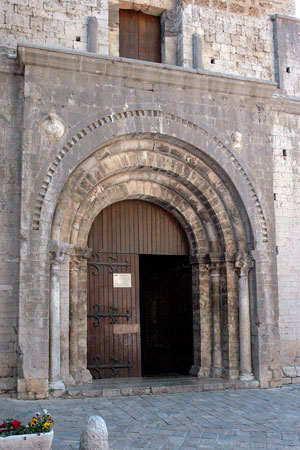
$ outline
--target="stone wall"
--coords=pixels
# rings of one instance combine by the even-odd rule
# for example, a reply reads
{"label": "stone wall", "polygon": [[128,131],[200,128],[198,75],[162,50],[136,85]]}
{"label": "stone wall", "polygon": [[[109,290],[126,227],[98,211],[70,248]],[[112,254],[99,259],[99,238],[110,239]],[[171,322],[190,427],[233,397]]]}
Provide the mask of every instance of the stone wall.
{"label": "stone wall", "polygon": [[20,184],[21,148],[23,79],[20,75],[19,70],[14,61],[8,60],[6,56],[0,55],[0,85],[1,99],[0,122],[0,177],[1,181],[0,188],[0,228],[1,232],[0,247],[0,303],[1,307],[0,324],[0,392],[15,388],[17,339],[18,295],[19,250],[20,230]]}
{"label": "stone wall", "polygon": [[276,13],[281,14],[293,15],[295,11],[295,0],[289,0],[285,1],[279,0],[266,0],[262,1],[254,0],[206,0],[183,0],[183,4],[184,6],[188,5],[203,6],[212,8],[219,11],[230,13],[236,13],[251,17],[261,17]]}
{"label": "stone wall", "polygon": [[274,66],[273,29],[271,18],[267,16],[260,18],[252,17],[250,18],[246,15],[221,11],[217,9],[188,5],[183,11],[183,28],[184,66],[193,68],[192,35],[197,32],[202,38],[203,60],[203,69],[208,70],[270,80],[275,79]]}
{"label": "stone wall", "polygon": [[281,356],[282,366],[300,366],[300,324],[299,320],[300,296],[300,269],[299,265],[300,243],[300,148],[300,117],[284,111],[273,111],[274,122],[272,134],[273,145],[275,210],[276,224],[276,236],[279,290],[279,308],[280,316],[279,321],[281,340]]}
{"label": "stone wall", "polygon": [[28,42],[56,47],[67,48],[84,51],[87,51],[87,18],[92,15],[98,19],[98,52],[104,54],[108,54],[108,4],[107,0],[87,0],[83,2],[76,0],[70,0],[63,2],[56,0],[48,0],[42,2],[38,0],[7,0],[4,3],[0,12],[0,46],[6,47],[10,49],[15,49],[17,42]]}
{"label": "stone wall", "polygon": [[[300,96],[299,73],[299,21],[281,16],[272,21],[268,13],[293,12],[292,3],[278,2],[265,2],[257,14],[247,2],[235,2],[240,7],[232,9],[233,3],[199,0],[184,3],[184,8],[170,0],[164,0],[163,20],[164,24],[163,61],[169,64],[179,64],[189,68],[193,66],[192,35],[197,33],[202,37],[203,69],[271,80],[279,77],[281,90],[276,92],[272,99],[261,98],[257,90],[276,89],[272,82],[259,88],[254,82],[241,81],[236,92],[231,86],[238,81],[221,74],[215,83],[216,75],[211,73],[206,75],[187,70],[145,65],[143,76],[148,78],[136,80],[132,74],[141,72],[142,63],[127,63],[107,58],[101,67],[105,76],[89,69],[93,56],[69,55],[68,64],[74,59],[79,65],[68,66],[68,70],[27,65],[24,75],[15,59],[2,55],[0,62],[0,95],[3,108],[0,113],[1,236],[0,249],[0,284],[1,306],[0,333],[0,391],[14,389],[18,354],[21,377],[23,367],[28,373],[34,367],[42,384],[22,385],[23,392],[47,391],[46,374],[48,370],[48,321],[49,281],[45,273],[49,265],[49,236],[45,236],[44,253],[40,259],[35,254],[38,239],[33,238],[30,249],[32,260],[28,259],[21,270],[21,280],[28,292],[21,292],[22,308],[18,306],[19,272],[19,245],[27,245],[33,210],[40,208],[30,197],[34,186],[36,197],[41,192],[57,147],[55,139],[49,144],[48,139],[40,130],[40,125],[46,116],[54,111],[61,119],[68,133],[73,128],[75,137],[89,118],[106,116],[132,106],[138,117],[141,108],[164,108],[188,123],[201,123],[206,130],[213,130],[216,141],[233,147],[233,160],[241,164],[240,173],[250,174],[247,183],[252,183],[257,202],[261,202],[271,240],[268,250],[258,249],[259,305],[252,308],[254,353],[257,368],[260,357],[265,371],[265,386],[278,383],[278,367],[269,363],[260,353],[260,345],[272,347],[275,362],[278,357],[277,339],[268,328],[270,320],[276,322],[276,278],[278,273],[281,362],[285,382],[298,382],[300,359],[299,287],[300,281],[299,255],[300,251],[300,194],[299,99],[287,96]],[[76,1],[60,2],[55,0],[43,2],[24,0],[7,0],[0,14],[0,46],[15,51],[17,40],[87,51],[87,17],[93,14],[99,20],[98,53],[118,55],[118,8],[128,6],[155,14],[160,14],[158,0],[135,2]],[[26,226],[20,228],[21,143],[27,159],[23,163],[23,222]],[[16,346],[18,320],[31,324],[34,317],[36,327],[19,328],[23,348]],[[277,273],[272,265],[275,243],[273,238],[276,220]],[[32,360],[23,362],[23,352],[29,344],[32,349]],[[43,354],[33,360],[42,338],[44,345]],[[188,82],[181,85],[171,80],[189,75]],[[235,131],[241,132],[241,142],[231,140]],[[65,268],[63,286],[68,286],[68,270]],[[62,320],[66,337],[68,320],[65,315]],[[273,24],[276,28],[275,55],[273,45]],[[67,297],[64,291],[62,304],[67,312]],[[275,303],[267,313],[264,301]],[[250,203],[248,213],[254,215],[255,207]],[[114,73],[117,67],[121,67],[118,78]],[[222,91],[214,91],[221,83]],[[23,106],[27,109],[23,122]],[[260,376],[258,367],[255,375]]]}
{"label": "stone wall", "polygon": [[[87,21],[89,16],[98,18],[98,53],[105,55],[119,56],[119,8],[129,8],[139,10],[149,14],[162,15],[163,30],[162,61],[170,64],[193,68],[193,50],[192,35],[196,33],[201,36],[203,53],[203,69],[269,80],[275,80],[273,34],[273,25],[270,18],[273,13],[294,14],[294,1],[259,2],[245,1],[228,2],[212,0],[179,1],[171,0],[140,0],[136,1],[116,0],[88,0],[83,3],[77,0],[72,0],[62,3],[57,0],[51,0],[43,2],[24,0],[7,0],[0,16],[0,45],[15,50],[17,42],[24,41],[56,47],[87,51],[88,33]],[[295,60],[299,43],[292,46],[284,44],[286,35],[281,34],[282,47],[288,49],[286,65],[294,67],[287,83],[295,76],[299,68]],[[294,32],[292,38],[298,43],[297,36]]]}
{"label": "stone wall", "polygon": [[296,97],[300,97],[300,79],[299,75],[300,71],[300,60],[299,56],[300,52],[300,20],[295,18],[284,16],[276,15],[272,17],[274,24],[274,35],[275,45],[276,67],[276,77],[281,91],[285,94]]}

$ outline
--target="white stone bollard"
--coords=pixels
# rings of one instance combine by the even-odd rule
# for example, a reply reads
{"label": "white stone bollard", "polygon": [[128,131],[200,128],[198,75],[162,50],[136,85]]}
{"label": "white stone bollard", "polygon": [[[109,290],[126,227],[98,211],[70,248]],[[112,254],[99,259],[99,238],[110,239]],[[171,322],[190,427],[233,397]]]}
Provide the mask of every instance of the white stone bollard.
{"label": "white stone bollard", "polygon": [[80,450],[109,450],[108,443],[108,433],[106,425],[102,417],[98,416],[90,416],[87,423],[81,433],[80,438]]}

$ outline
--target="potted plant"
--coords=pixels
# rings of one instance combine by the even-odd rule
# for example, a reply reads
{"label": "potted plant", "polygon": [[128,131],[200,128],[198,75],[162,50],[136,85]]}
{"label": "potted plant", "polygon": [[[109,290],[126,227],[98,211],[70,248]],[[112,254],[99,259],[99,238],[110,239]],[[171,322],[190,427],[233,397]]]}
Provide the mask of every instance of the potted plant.
{"label": "potted plant", "polygon": [[17,420],[10,418],[5,420],[0,426],[0,450],[50,450],[51,448],[53,437],[53,419],[46,409],[41,413],[37,412],[28,424],[29,425],[24,425]]}

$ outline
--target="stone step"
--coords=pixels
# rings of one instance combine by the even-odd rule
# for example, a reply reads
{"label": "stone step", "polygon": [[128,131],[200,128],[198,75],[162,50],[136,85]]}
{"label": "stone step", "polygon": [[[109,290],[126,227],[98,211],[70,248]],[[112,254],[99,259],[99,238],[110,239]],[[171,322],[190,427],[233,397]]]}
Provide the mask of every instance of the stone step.
{"label": "stone step", "polygon": [[78,398],[95,398],[93,397],[110,398],[124,396],[151,395],[152,394],[174,394],[190,392],[196,392],[232,389],[253,389],[259,387],[259,382],[255,380],[250,381],[215,379],[203,379],[187,377],[176,379],[159,379],[155,378],[152,380],[134,379],[94,380],[90,383],[68,388],[63,392],[52,392],[49,397]]}

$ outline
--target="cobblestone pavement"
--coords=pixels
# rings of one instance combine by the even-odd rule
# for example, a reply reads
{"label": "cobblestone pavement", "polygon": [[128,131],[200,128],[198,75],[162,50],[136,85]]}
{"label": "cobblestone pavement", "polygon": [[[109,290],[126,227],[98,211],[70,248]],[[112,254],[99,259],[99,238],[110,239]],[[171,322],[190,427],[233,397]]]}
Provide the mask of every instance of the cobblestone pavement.
{"label": "cobblestone pavement", "polygon": [[40,408],[47,408],[55,418],[55,434],[53,450],[78,450],[80,432],[87,415],[101,415],[108,425],[110,449],[134,450],[139,449],[191,449],[269,449],[273,450],[286,448],[291,449],[300,449],[300,386],[286,387],[279,389],[262,390],[258,389],[250,390],[186,393],[169,395],[148,395],[116,398],[62,399],[35,401],[21,401],[0,398],[0,419],[14,416],[20,420],[29,420],[31,415]]}

